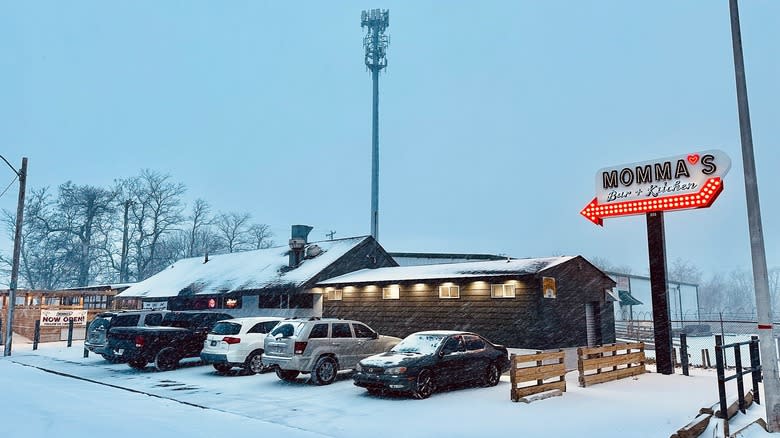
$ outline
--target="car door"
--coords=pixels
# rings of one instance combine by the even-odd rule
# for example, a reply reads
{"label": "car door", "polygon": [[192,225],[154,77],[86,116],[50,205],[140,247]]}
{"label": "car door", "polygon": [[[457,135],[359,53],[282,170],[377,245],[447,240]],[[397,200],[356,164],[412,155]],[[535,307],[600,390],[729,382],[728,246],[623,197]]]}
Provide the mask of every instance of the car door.
{"label": "car door", "polygon": [[466,370],[467,357],[463,340],[462,335],[452,335],[446,339],[438,352],[438,361],[436,369],[436,380],[438,385],[444,386],[463,381]]}
{"label": "car door", "polygon": [[386,350],[383,345],[378,339],[377,333],[362,323],[353,322],[352,325],[353,330],[356,341],[355,349],[356,361],[358,361],[369,356],[383,352]]}
{"label": "car door", "polygon": [[335,322],[331,324],[331,345],[335,354],[337,355],[340,369],[350,369],[354,368],[358,360],[357,341],[353,335],[350,323],[346,322]]}
{"label": "car door", "polygon": [[488,365],[491,359],[486,348],[486,344],[483,339],[475,335],[463,335],[466,352],[465,351],[464,368],[464,375],[469,379],[478,379],[484,376]]}

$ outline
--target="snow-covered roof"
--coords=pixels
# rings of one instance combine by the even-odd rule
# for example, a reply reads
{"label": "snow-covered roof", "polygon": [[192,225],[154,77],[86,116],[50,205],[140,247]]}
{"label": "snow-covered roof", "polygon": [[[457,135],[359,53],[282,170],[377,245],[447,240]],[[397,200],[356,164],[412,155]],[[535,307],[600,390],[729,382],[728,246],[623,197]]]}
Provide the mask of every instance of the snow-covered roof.
{"label": "snow-covered roof", "polygon": [[333,278],[317,283],[321,285],[406,281],[465,278],[514,275],[523,275],[534,274],[573,259],[576,256],[563,256],[560,257],[501,260],[464,263],[457,263],[411,266],[389,267],[373,269],[365,269]]}
{"label": "snow-covered roof", "polygon": [[289,247],[285,246],[226,254],[210,255],[206,264],[203,256],[179,260],[169,267],[147,279],[134,284],[119,294],[117,298],[138,297],[152,298],[177,296],[181,290],[189,289],[194,295],[218,294],[241,290],[263,289],[268,287],[283,286],[300,287],[355,247],[367,239],[367,236],[314,242],[308,244],[307,249],[315,244],[322,249],[322,253],[312,258],[307,258],[296,268],[287,271]]}

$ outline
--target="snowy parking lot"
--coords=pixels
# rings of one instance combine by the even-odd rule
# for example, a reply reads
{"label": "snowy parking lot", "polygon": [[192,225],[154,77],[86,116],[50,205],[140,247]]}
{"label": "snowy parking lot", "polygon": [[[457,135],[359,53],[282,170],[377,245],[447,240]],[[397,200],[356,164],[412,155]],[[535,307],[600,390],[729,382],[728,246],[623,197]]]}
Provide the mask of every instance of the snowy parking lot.
{"label": "snowy parking lot", "polygon": [[[424,401],[400,396],[373,396],[353,385],[349,373],[343,373],[333,385],[313,386],[304,375],[292,383],[281,382],[272,372],[253,376],[236,373],[227,376],[216,375],[213,368],[193,359],[183,361],[180,369],[159,373],[151,367],[139,372],[123,364],[111,364],[93,354],[84,359],[79,342],[69,349],[62,343],[49,343],[34,351],[27,344],[15,345],[13,356],[0,359],[2,423],[12,431],[9,436],[40,437],[56,432],[58,436],[80,436],[89,431],[109,431],[112,438],[144,436],[226,436],[246,434],[282,434],[286,437],[330,436],[335,437],[426,437],[431,436],[472,437],[514,433],[532,437],[600,436],[605,437],[666,437],[692,420],[699,409],[718,401],[714,370],[694,370],[694,376],[646,374],[641,376],[584,388],[577,387],[577,371],[567,373],[567,391],[564,395],[527,404],[510,402],[509,377],[505,374],[498,386],[490,388],[469,387],[439,392]],[[753,407],[744,419],[763,415],[763,407]]]}

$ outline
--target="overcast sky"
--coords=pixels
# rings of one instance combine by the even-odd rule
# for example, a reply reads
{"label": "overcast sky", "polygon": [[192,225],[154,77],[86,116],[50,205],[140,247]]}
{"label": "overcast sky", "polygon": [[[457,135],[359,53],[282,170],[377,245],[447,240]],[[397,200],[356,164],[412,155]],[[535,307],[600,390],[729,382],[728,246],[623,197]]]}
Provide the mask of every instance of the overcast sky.
{"label": "overcast sky", "polygon": [[[315,226],[309,238],[320,241],[333,229],[338,237],[370,234],[371,82],[363,62],[360,10],[375,7],[390,9],[388,67],[380,78],[380,160],[379,241],[390,251],[501,253],[519,257],[581,254],[630,265],[637,274],[648,271],[645,217],[609,218],[601,229],[578,214],[595,195],[594,176],[599,168],[719,148],[733,159],[723,193],[711,208],[666,214],[667,257],[689,259],[707,272],[751,267],[727,0],[628,2],[623,1],[385,2],[139,1],[4,1],[0,15],[0,153],[19,167],[22,155],[29,158],[28,187],[56,186],[66,181],[103,186],[147,168],[168,174],[188,187],[187,200],[203,197],[218,211],[250,211],[254,221],[270,225],[277,243],[286,244],[292,223]],[[764,230],[769,267],[780,266],[780,209],[776,175],[780,164],[780,2],[773,0],[741,1],[742,28]],[[15,210],[17,193],[15,185],[0,198],[0,208]],[[2,164],[0,192],[10,183],[14,174]],[[1,248],[10,254],[10,241],[5,239]]]}

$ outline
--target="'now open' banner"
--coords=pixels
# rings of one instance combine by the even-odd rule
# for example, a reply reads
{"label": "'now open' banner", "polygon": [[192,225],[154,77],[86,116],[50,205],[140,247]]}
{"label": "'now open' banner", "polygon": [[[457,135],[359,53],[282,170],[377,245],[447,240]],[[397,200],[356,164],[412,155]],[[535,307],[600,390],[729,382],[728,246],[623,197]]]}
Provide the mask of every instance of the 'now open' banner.
{"label": "'now open' banner", "polygon": [[42,327],[63,326],[68,326],[70,321],[73,321],[74,326],[86,326],[88,310],[41,310],[41,316],[40,321]]}

